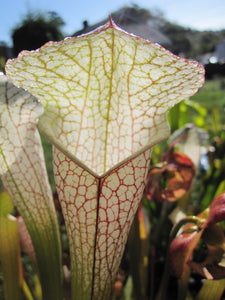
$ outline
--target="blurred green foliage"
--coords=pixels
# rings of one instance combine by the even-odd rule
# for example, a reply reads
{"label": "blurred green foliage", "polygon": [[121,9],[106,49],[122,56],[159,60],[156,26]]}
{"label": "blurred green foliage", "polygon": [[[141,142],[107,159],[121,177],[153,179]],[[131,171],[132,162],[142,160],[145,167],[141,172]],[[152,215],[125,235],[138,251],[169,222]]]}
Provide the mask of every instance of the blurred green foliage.
{"label": "blurred green foliage", "polygon": [[177,54],[181,53],[185,53],[186,57],[191,57],[195,58],[199,55],[206,53],[214,52],[217,44],[225,38],[225,30],[217,31],[216,32],[208,30],[209,31],[200,31],[193,29],[189,27],[185,27],[168,21],[164,17],[164,22],[162,22],[161,28],[162,32],[168,36],[172,42],[168,49]]}

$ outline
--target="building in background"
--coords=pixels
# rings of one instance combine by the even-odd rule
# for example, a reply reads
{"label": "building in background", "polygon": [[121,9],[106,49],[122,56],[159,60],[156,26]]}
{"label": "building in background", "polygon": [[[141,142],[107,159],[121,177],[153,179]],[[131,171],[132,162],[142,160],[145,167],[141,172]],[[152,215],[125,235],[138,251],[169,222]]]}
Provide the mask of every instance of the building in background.
{"label": "building in background", "polygon": [[[124,7],[115,12],[111,14],[113,21],[120,27],[124,30],[135,35],[139,36],[144,39],[149,40],[152,42],[157,43],[165,47],[166,46],[172,44],[169,38],[159,30],[158,21],[157,17],[153,16],[148,10],[142,9],[136,6],[132,7]],[[93,25],[89,25],[87,20],[83,22],[83,28],[72,35],[77,36],[91,31],[95,29],[100,26],[104,25],[109,19],[105,19]]]}

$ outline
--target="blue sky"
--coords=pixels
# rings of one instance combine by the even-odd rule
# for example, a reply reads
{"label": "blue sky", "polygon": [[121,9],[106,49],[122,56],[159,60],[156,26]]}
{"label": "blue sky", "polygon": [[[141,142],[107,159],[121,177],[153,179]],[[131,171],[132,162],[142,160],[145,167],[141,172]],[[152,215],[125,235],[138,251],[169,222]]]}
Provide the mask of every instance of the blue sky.
{"label": "blue sky", "polygon": [[202,30],[208,29],[215,30],[225,28],[225,0],[138,0],[134,1],[118,0],[34,0],[5,0],[0,4],[1,12],[0,41],[5,41],[8,45],[12,44],[10,35],[13,27],[17,25],[20,21],[28,12],[37,11],[43,12],[48,11],[54,11],[58,13],[60,17],[64,20],[66,24],[63,28],[63,32],[69,36],[74,32],[81,29],[83,20],[88,20],[89,24],[93,24],[107,17],[112,12],[125,5],[137,4],[141,7],[149,9],[158,9],[162,11],[166,18],[179,24]]}

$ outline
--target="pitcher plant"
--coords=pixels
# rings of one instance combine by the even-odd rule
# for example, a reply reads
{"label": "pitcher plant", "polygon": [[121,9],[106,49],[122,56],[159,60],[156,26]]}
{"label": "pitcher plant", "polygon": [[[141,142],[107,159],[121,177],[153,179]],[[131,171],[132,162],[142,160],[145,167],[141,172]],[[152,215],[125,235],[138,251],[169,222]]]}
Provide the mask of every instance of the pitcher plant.
{"label": "pitcher plant", "polygon": [[[7,76],[14,84],[27,90],[37,99],[36,106],[43,108],[43,113],[37,115],[39,129],[53,145],[53,158],[55,182],[67,229],[70,248],[72,299],[81,300],[107,300],[111,298],[113,285],[120,263],[131,225],[142,196],[150,160],[152,146],[169,137],[170,131],[167,119],[167,113],[172,106],[197,92],[204,80],[204,69],[197,63],[176,56],[158,45],[123,31],[110,19],[106,24],[92,32],[75,38],[68,38],[60,42],[49,42],[36,51],[24,51],[15,59],[8,61],[6,68]],[[0,151],[6,155],[15,149],[16,158],[25,150],[21,144],[21,140],[13,139],[9,148],[10,127],[5,133]],[[27,118],[26,114],[20,108],[18,118]],[[7,172],[13,173],[9,164],[6,170],[1,170],[2,176]],[[40,225],[44,226],[46,221],[43,217]],[[14,124],[13,119],[9,117],[8,122]],[[35,144],[30,139],[30,144]]]}

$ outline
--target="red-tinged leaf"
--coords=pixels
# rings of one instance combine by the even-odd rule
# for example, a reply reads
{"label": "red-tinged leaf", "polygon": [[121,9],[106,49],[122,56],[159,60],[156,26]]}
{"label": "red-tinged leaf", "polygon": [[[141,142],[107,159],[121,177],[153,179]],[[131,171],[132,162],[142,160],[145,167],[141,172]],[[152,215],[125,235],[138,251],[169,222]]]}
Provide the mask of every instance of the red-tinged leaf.
{"label": "red-tinged leaf", "polygon": [[221,248],[224,243],[224,234],[223,229],[219,226],[215,224],[212,225],[204,229],[203,233],[202,238],[207,245],[217,247],[217,246]]}
{"label": "red-tinged leaf", "polygon": [[21,265],[20,250],[18,238],[18,228],[16,218],[9,214],[13,211],[13,206],[12,201],[6,191],[2,191],[0,195],[0,239],[1,243],[0,250],[0,261],[3,274],[3,282],[4,296],[5,300],[21,300],[22,298],[21,290],[22,282]]}
{"label": "red-tinged leaf", "polygon": [[210,280],[214,279],[215,280],[221,279],[225,277],[225,267],[219,265],[219,262],[223,259],[224,253],[224,247],[213,246],[207,245],[208,251],[208,253],[205,259],[205,260],[200,263],[197,263],[193,261],[189,261],[189,266],[196,272],[207,279]]}
{"label": "red-tinged leaf", "polygon": [[19,236],[22,249],[27,253],[31,260],[33,264],[36,268],[36,272],[38,269],[37,264],[35,251],[33,246],[31,238],[24,222],[22,217],[20,215],[18,218],[17,216],[18,230]]}
{"label": "red-tinged leaf", "polygon": [[54,167],[55,179],[60,201],[64,215],[70,243],[72,276],[72,284],[73,294],[79,299],[90,299],[94,300],[109,299],[112,293],[113,285],[120,263],[128,235],[130,227],[142,196],[144,185],[144,181],[148,168],[150,157],[150,150],[148,150],[110,172],[103,177],[97,178],[77,165],[62,153],[55,148],[54,151]]}
{"label": "red-tinged leaf", "polygon": [[192,161],[189,157],[184,154],[180,152],[176,151],[169,155],[170,156],[165,159],[165,160],[171,163],[172,163],[172,162],[177,164],[178,165],[182,168],[183,167],[187,167],[187,168],[189,167],[193,169],[194,169],[194,166]]}
{"label": "red-tinged leaf", "polygon": [[171,273],[178,278],[182,276],[184,270],[187,264],[190,259],[192,254],[200,239],[202,234],[202,231],[196,232],[197,231],[190,233],[183,233],[177,236],[172,242],[170,246],[170,253]]}
{"label": "red-tinged leaf", "polygon": [[160,165],[159,167],[152,168],[149,172],[147,178],[145,190],[145,194],[148,200],[161,201],[159,202],[163,201],[162,193],[162,189],[160,187],[160,177],[163,175],[164,169],[160,169]]}
{"label": "red-tinged leaf", "polygon": [[138,213],[139,229],[139,236],[141,240],[145,240],[148,239],[150,232],[150,226],[149,219],[146,212],[144,206],[143,208],[142,204],[141,204],[138,209]]}
{"label": "red-tinged leaf", "polygon": [[214,264],[206,265],[206,267],[205,267],[210,274],[211,274],[213,280],[217,280],[225,278],[225,267],[223,267],[219,266],[216,262]]}
{"label": "red-tinged leaf", "polygon": [[171,195],[168,200],[170,201],[174,201],[183,197],[190,188],[191,185],[195,175],[195,168],[193,162],[185,155],[179,152],[175,152],[170,155],[170,159],[168,163],[176,165],[176,168],[174,172],[174,178],[171,179],[168,187],[168,191],[171,191]]}
{"label": "red-tinged leaf", "polygon": [[225,220],[225,192],[223,192],[215,198],[209,207],[209,215],[206,222],[205,227],[207,227],[211,225],[212,224],[218,223],[224,220]]}
{"label": "red-tinged leaf", "polygon": [[145,189],[148,200],[153,199],[157,201],[161,201],[165,200],[170,201],[175,201],[179,199],[184,196],[189,189],[192,183],[192,181],[195,175],[195,170],[193,162],[185,155],[179,152],[171,153],[171,148],[164,156],[164,162],[156,166],[151,169],[148,175],[146,189]]}
{"label": "red-tinged leaf", "polygon": [[197,273],[200,274],[200,275],[208,280],[213,280],[213,276],[212,275],[208,270],[205,265],[198,263],[197,263],[193,261],[189,261],[188,263],[189,267]]}
{"label": "red-tinged leaf", "polygon": [[[193,232],[188,232],[191,228],[191,224],[185,226],[181,234],[178,235],[172,242],[170,246],[171,269],[173,274],[178,277],[182,275],[183,269],[188,262],[190,267],[200,274],[208,279],[219,279],[225,277],[225,269],[223,266],[219,266],[219,262],[223,260],[225,250],[224,241],[224,234],[222,230],[216,223],[223,221],[225,218],[224,204],[225,198],[225,193],[222,193],[214,199],[209,208],[204,211],[198,215],[199,220],[201,220],[201,228],[193,228]],[[203,262],[199,263],[190,260],[192,254],[201,237],[206,244],[208,249],[208,254],[206,258]]]}

